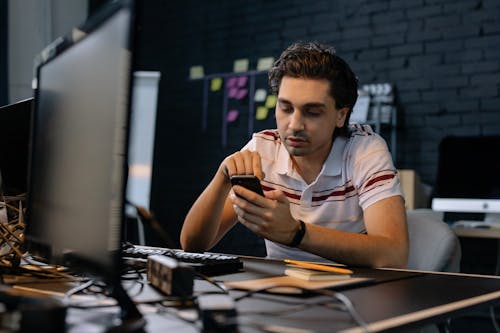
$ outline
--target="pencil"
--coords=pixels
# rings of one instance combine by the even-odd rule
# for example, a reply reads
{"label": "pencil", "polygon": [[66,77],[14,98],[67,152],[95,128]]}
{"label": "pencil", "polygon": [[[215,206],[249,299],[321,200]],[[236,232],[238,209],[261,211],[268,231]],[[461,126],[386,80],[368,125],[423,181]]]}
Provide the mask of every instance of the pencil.
{"label": "pencil", "polygon": [[351,270],[332,266],[301,261],[286,259],[284,261],[285,263],[295,265],[299,267],[305,268],[322,271],[331,272],[339,274],[352,274],[353,272]]}

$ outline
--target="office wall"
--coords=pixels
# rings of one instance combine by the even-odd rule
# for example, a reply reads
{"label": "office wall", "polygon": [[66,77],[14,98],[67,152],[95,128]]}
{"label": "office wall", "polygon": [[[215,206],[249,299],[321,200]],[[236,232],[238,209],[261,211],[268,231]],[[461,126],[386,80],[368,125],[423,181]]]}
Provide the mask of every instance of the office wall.
{"label": "office wall", "polygon": [[32,96],[31,82],[33,75],[33,59],[47,45],[58,37],[65,34],[85,19],[87,15],[87,0],[8,0],[8,72],[9,102],[12,103]]}
{"label": "office wall", "polygon": [[259,57],[278,56],[284,47],[297,40],[317,40],[333,44],[340,55],[349,62],[358,76],[361,84],[387,82],[395,84],[399,104],[398,147],[396,166],[403,169],[415,169],[425,183],[433,185],[436,173],[439,141],[446,135],[475,135],[500,134],[500,50],[497,46],[500,41],[500,2],[493,0],[425,0],[397,1],[385,0],[263,1],[222,0],[218,1],[147,1],[143,14],[141,64],[145,69],[162,70],[160,89],[153,205],[161,219],[175,231],[189,205],[208,182],[223,157],[239,148],[248,138],[245,121],[241,119],[229,128],[230,139],[227,147],[221,147],[221,96],[214,93],[209,94],[207,132],[201,129],[202,105],[202,82],[188,80],[190,65],[204,65],[205,74],[230,72],[235,59],[248,58],[253,69]]}

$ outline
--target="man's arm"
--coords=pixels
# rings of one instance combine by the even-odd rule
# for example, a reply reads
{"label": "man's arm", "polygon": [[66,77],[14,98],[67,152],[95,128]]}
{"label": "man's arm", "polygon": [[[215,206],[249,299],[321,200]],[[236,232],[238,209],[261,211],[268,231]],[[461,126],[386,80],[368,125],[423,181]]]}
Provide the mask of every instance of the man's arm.
{"label": "man's arm", "polygon": [[[357,266],[380,267],[406,267],[408,252],[408,238],[404,204],[402,197],[394,196],[378,201],[364,210],[364,218],[367,234],[359,234],[336,230],[316,225],[306,223],[306,233],[298,247],[303,250],[334,261]],[[240,222],[257,234],[270,240],[286,245],[290,244],[296,232],[299,228],[299,222],[291,216],[288,199],[280,190],[265,192],[266,198],[261,197],[241,187],[234,187],[234,192],[239,195],[230,195]]]}
{"label": "man's arm", "polygon": [[407,264],[409,243],[404,204],[403,199],[399,196],[394,196],[379,201],[368,207],[364,212],[364,218],[367,234],[358,234],[334,230],[314,225],[307,225],[307,231],[301,243],[299,248],[333,260],[347,264],[374,267],[394,267],[405,268]]}
{"label": "man's arm", "polygon": [[228,195],[231,190],[230,176],[238,174],[253,174],[262,180],[262,171],[260,161],[260,155],[255,152],[245,150],[233,154],[227,157],[221,164],[214,177],[210,183],[194,203],[185,218],[180,237],[181,247],[187,251],[206,251],[215,245],[225,234],[229,230],[233,227],[237,220],[232,202],[228,199]]}

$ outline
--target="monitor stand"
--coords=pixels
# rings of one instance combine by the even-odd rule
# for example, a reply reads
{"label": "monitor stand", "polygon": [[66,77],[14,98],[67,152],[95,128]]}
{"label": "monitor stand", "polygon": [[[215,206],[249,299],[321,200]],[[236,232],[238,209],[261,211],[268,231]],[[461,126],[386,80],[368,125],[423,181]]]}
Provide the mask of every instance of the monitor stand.
{"label": "monitor stand", "polygon": [[[63,260],[72,268],[78,271],[92,275],[104,282],[107,289],[111,292],[110,296],[116,300],[117,304],[120,308],[120,315],[121,323],[106,328],[105,333],[145,333],[146,322],[136,305],[124,288],[121,282],[120,276],[108,268],[107,269],[101,265],[84,258],[74,253],[66,253]],[[120,251],[111,255],[117,256],[122,254]]]}
{"label": "monitor stand", "polygon": [[137,308],[136,304],[133,301],[122,286],[121,281],[105,281],[106,285],[111,289],[111,295],[117,302],[120,307],[121,313],[120,312],[121,323],[115,326],[110,327],[104,332],[109,333],[141,333],[145,332],[146,322],[142,315]]}

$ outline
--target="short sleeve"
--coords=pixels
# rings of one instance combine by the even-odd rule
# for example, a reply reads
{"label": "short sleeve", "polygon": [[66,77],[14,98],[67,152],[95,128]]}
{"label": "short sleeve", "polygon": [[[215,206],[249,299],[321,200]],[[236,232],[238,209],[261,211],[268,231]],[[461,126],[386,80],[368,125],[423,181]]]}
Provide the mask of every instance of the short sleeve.
{"label": "short sleeve", "polygon": [[374,132],[368,132],[363,135],[359,135],[353,138],[348,160],[352,174],[353,184],[358,191],[359,199],[359,205],[364,209],[376,202],[386,198],[398,195],[404,197],[397,173],[393,163],[391,155],[384,139]]}

